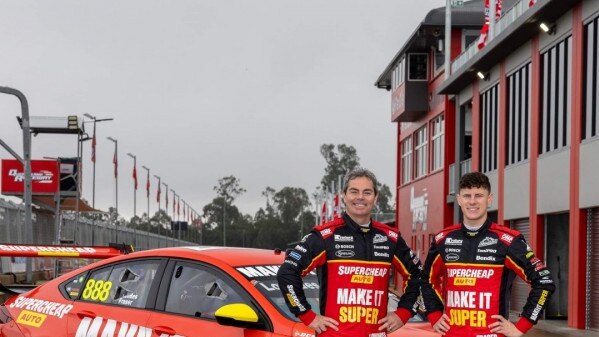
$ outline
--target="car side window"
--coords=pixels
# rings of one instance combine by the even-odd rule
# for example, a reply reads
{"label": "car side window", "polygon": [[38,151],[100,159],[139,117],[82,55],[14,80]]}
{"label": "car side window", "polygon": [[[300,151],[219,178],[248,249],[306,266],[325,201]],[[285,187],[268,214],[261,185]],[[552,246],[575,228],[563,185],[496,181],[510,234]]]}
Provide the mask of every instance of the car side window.
{"label": "car side window", "polygon": [[89,277],[85,282],[85,286],[80,291],[81,294],[80,299],[86,301],[117,305],[138,308],[144,308],[149,295],[150,289],[160,263],[158,260],[141,260],[113,265],[92,271]]}
{"label": "car side window", "polygon": [[182,262],[178,262],[175,266],[171,280],[166,301],[165,311],[172,313],[204,318],[211,319],[215,318],[214,314],[217,309],[227,304],[238,303],[247,303],[238,292],[231,285],[232,280],[221,276],[213,270],[203,266]]}
{"label": "car side window", "polygon": [[66,299],[74,300],[78,298],[80,293],[83,289],[83,284],[88,273],[87,271],[80,274],[63,283],[60,288],[61,292]]}

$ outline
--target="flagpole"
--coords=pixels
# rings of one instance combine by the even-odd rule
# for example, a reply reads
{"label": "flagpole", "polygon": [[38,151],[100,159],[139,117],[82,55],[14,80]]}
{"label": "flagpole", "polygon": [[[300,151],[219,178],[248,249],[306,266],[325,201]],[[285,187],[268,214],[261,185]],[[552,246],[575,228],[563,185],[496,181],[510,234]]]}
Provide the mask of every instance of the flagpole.
{"label": "flagpole", "polygon": [[147,236],[147,247],[149,250],[150,246],[150,169],[144,165],[141,167],[147,171],[147,180],[146,184],[147,198],[147,224],[146,228]]}
{"label": "flagpole", "polygon": [[136,200],[137,182],[136,163],[136,156],[130,153],[128,153],[126,154],[132,158],[133,158],[134,163],[133,170],[134,188],[133,192],[134,200],[134,210],[133,208],[134,213],[134,217],[136,217]]}
{"label": "flagpole", "polygon": [[449,79],[451,72],[451,27],[452,23],[451,16],[451,0],[446,0],[445,26],[445,70],[444,79],[447,80]]}
{"label": "flagpole", "polygon": [[97,147],[96,138],[96,122],[111,121],[115,118],[108,118],[98,119],[94,116],[93,116],[85,112],[84,116],[93,120],[93,128],[92,151],[93,174],[92,187],[92,208],[95,208],[95,192],[96,170],[96,145]]}
{"label": "flagpole", "polygon": [[113,159],[114,168],[115,184],[115,210],[116,216],[115,221],[116,233],[115,241],[118,243],[118,209],[118,141],[115,139],[111,137],[107,137],[108,140],[112,141],[115,145],[115,149]]}

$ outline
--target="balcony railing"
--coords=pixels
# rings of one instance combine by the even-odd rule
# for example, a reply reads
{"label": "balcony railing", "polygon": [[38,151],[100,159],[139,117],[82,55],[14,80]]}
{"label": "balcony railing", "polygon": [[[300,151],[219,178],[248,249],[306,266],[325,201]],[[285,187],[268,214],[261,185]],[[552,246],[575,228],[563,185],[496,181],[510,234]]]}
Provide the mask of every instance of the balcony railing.
{"label": "balcony railing", "polygon": [[[500,19],[496,23],[494,27],[494,34],[489,34],[487,41],[488,44],[494,37],[498,35],[519,18],[529,7],[529,0],[521,0],[518,2],[502,15]],[[454,60],[451,64],[451,73],[453,74],[463,66],[479,52],[478,43],[475,42]]]}

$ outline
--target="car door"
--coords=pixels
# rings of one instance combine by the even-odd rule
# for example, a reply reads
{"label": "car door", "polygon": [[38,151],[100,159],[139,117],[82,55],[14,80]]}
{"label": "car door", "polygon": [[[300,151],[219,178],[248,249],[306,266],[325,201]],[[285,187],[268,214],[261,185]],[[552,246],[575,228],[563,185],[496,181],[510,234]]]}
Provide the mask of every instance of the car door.
{"label": "car door", "polygon": [[161,278],[156,276],[164,269],[165,261],[158,259],[137,259],[101,267],[80,275],[64,283],[63,288],[65,293],[75,300],[73,309],[69,312],[67,320],[67,336],[105,337],[120,336],[150,336],[151,332],[146,325],[149,315],[147,308],[154,306],[157,283]]}
{"label": "car door", "polygon": [[[272,335],[267,327],[269,323],[246,291],[231,277],[225,273],[211,266],[194,262],[179,260],[172,260],[166,270],[159,292],[155,311],[151,315],[147,325],[153,330],[153,337],[170,336],[198,336],[239,337],[263,337]],[[264,324],[264,328],[245,328],[221,325],[217,323],[214,313],[226,304],[245,303],[258,313],[259,318]]]}

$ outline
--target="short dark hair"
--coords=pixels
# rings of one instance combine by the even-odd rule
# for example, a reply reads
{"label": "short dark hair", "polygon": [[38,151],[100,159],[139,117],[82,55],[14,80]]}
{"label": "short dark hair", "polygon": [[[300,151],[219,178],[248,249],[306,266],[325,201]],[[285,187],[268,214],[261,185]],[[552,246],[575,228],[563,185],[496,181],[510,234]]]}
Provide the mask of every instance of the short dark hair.
{"label": "short dark hair", "polygon": [[460,180],[459,185],[459,190],[465,189],[478,188],[482,188],[487,190],[491,193],[491,186],[488,177],[484,174],[480,172],[471,172],[463,175]]}
{"label": "short dark hair", "polygon": [[370,171],[366,169],[362,168],[357,168],[347,173],[344,177],[343,184],[343,192],[346,193],[348,188],[349,182],[355,178],[364,177],[368,178],[373,184],[374,191],[375,195],[378,195],[378,182],[375,175]]}

